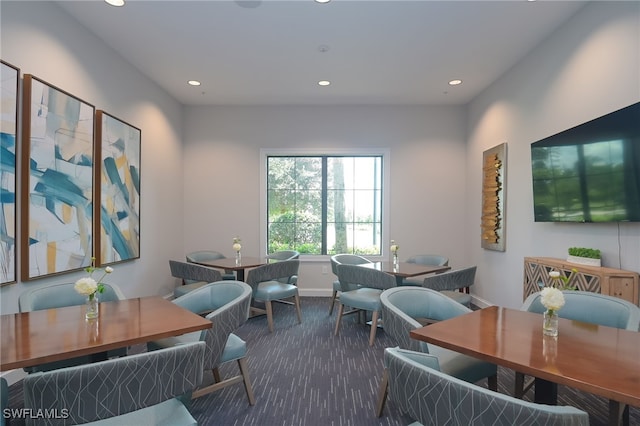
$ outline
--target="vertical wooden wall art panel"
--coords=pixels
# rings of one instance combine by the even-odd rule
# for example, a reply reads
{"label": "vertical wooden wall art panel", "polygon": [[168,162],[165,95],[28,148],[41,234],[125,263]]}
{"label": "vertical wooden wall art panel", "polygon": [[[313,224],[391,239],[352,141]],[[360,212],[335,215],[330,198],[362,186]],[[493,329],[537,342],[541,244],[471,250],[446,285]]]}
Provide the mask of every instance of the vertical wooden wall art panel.
{"label": "vertical wooden wall art panel", "polygon": [[97,262],[100,265],[140,258],[140,175],[141,153],[141,130],[118,119],[99,109],[96,114],[96,160],[97,164],[95,177],[96,187],[95,198],[101,202],[96,204],[95,217],[100,219],[95,228],[94,237]]}
{"label": "vertical wooden wall art panel", "polygon": [[19,75],[19,69],[1,60],[0,77],[0,285],[16,282],[16,187],[17,123]]}
{"label": "vertical wooden wall art panel", "polygon": [[506,193],[506,167],[507,145],[504,143],[483,152],[483,174],[481,230],[481,246],[486,249],[501,251],[505,251],[506,235],[505,231],[506,223],[505,199]]}
{"label": "vertical wooden wall art panel", "polygon": [[86,267],[90,264],[92,255],[94,136],[94,106],[29,74],[25,74],[24,79],[22,128],[23,134],[21,180],[21,274],[23,281]]}

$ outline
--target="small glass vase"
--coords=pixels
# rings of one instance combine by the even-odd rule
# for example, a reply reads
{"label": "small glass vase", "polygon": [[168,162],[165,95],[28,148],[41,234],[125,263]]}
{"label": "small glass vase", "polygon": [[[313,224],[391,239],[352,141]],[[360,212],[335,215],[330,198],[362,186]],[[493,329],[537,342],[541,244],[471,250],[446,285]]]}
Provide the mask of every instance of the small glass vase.
{"label": "small glass vase", "polygon": [[398,266],[399,262],[398,256],[397,252],[394,252],[392,258],[393,264],[396,268]]}
{"label": "small glass vase", "polygon": [[241,264],[241,251],[236,251],[236,255],[235,260],[236,266],[242,265]]}
{"label": "small glass vase", "polygon": [[558,314],[554,311],[546,310],[543,315],[543,335],[555,337],[558,335]]}
{"label": "small glass vase", "polygon": [[88,320],[96,319],[99,315],[99,304],[98,295],[94,293],[95,294],[87,296],[86,305],[86,309],[85,318]]}

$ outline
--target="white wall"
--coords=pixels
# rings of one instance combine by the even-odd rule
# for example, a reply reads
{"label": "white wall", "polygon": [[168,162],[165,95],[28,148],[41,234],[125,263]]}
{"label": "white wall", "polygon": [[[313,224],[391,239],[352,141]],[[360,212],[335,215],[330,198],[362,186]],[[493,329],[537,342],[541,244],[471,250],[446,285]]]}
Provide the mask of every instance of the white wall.
{"label": "white wall", "polygon": [[[465,183],[465,116],[463,107],[365,106],[349,106],[231,107],[190,107],[185,110],[185,143],[184,160],[185,208],[184,225],[186,250],[210,248],[232,256],[232,238],[238,234],[242,239],[245,256],[263,256],[260,245],[260,148],[274,149],[286,147],[322,152],[327,149],[390,148],[390,187],[386,190],[390,201],[390,233],[387,239],[395,239],[401,247],[401,258],[420,253],[441,253],[449,257],[453,265],[466,265],[464,241]],[[323,276],[321,266],[329,266],[328,257],[322,262],[302,262],[298,283],[303,295],[329,295],[334,277],[330,272]]]}
{"label": "white wall", "polygon": [[[573,246],[592,247],[602,249],[604,266],[640,271],[640,223],[596,224],[533,223],[532,185],[530,162],[530,143],[636,102],[640,101],[640,2],[599,2],[589,4],[469,105],[469,143],[467,155],[468,167],[467,185],[469,204],[466,219],[468,245],[471,249],[470,260],[479,265],[475,291],[478,296],[495,304],[516,307],[522,303],[523,260],[524,256],[543,256],[566,258],[567,248]],[[507,210],[507,249],[505,253],[481,250],[478,236],[479,210],[481,203],[481,163],[483,151],[502,142],[508,143]]]}
{"label": "white wall", "polygon": [[[2,2],[0,19],[2,59],[20,68],[22,73],[32,74],[133,125],[142,129],[141,202],[141,259],[114,265],[115,271],[107,281],[117,283],[128,297],[168,293],[175,283],[169,272],[167,259],[183,257],[182,236],[182,149],[181,144],[182,120],[181,106],[163,91],[52,2]],[[0,313],[17,312],[17,296],[26,289],[54,283],[75,281],[82,273],[74,273],[3,286],[0,290]]]}

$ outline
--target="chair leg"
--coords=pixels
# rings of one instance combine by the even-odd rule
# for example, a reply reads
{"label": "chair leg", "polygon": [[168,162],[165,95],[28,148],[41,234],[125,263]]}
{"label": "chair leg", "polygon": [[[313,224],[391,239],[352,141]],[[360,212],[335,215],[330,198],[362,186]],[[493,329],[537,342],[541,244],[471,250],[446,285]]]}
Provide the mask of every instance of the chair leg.
{"label": "chair leg", "polygon": [[214,381],[215,383],[221,382],[221,378],[220,373],[218,368],[217,367],[213,369],[212,370]]}
{"label": "chair leg", "polygon": [[296,310],[298,321],[299,324],[301,324],[302,320],[301,312],[300,301],[297,291],[294,297]]}
{"label": "chair leg", "polygon": [[329,311],[329,316],[331,316],[334,308],[335,303],[337,296],[337,291],[334,291],[333,290],[331,303]]}
{"label": "chair leg", "polygon": [[270,301],[265,301],[266,312],[267,316],[268,326],[270,332],[273,333],[274,329],[273,319],[272,302]]}
{"label": "chair leg", "polygon": [[374,342],[376,334],[377,329],[378,317],[378,311],[373,311],[372,314],[371,329],[370,334],[369,345],[372,346],[374,345]]}
{"label": "chair leg", "polygon": [[383,372],[383,376],[380,384],[379,391],[379,395],[377,404],[376,409],[376,417],[381,417],[382,416],[387,397],[388,391],[388,370],[385,368]]}
{"label": "chair leg", "polygon": [[335,328],[334,335],[338,335],[341,319],[343,315],[344,305],[340,303],[339,306],[337,315],[336,324]]}
{"label": "chair leg", "polygon": [[246,358],[242,358],[238,360],[239,368],[241,372],[242,378],[243,376],[244,385],[250,405],[252,406],[255,405],[255,398],[253,393],[252,386],[250,379],[249,374]]}
{"label": "chair leg", "polygon": [[497,387],[498,382],[496,381],[498,380],[497,375],[497,374],[487,378],[488,384],[488,388],[493,391],[498,391],[498,385]]}

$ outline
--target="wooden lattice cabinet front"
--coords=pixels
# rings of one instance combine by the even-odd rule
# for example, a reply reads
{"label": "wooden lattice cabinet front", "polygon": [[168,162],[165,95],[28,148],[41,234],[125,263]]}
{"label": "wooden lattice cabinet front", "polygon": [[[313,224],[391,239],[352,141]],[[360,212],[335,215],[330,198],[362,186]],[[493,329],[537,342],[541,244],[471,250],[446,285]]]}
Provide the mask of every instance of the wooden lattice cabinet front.
{"label": "wooden lattice cabinet front", "polygon": [[[637,272],[604,267],[598,267],[575,264],[562,259],[541,257],[524,257],[524,283],[523,300],[531,294],[538,291],[544,286],[550,285],[552,280],[549,276],[550,271],[555,270],[567,277],[572,276],[569,284],[582,291],[588,291],[610,295],[629,301],[637,305],[639,304],[639,294],[640,278]],[[571,276],[572,269],[578,271]]]}

